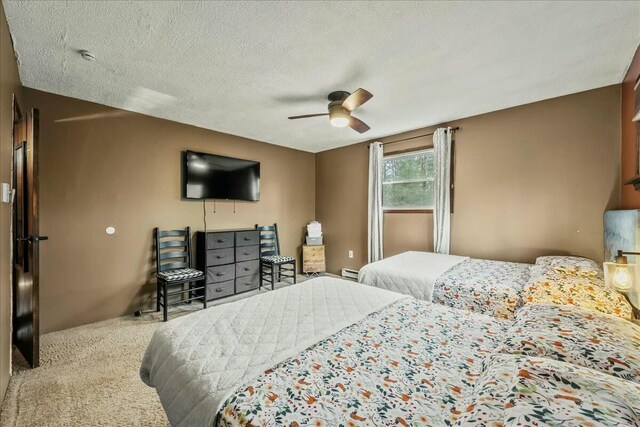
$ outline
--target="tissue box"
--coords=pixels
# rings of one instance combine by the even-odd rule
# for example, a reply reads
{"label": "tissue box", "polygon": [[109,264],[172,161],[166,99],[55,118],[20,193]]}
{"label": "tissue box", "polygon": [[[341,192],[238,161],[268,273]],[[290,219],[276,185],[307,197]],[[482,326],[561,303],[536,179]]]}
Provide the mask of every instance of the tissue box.
{"label": "tissue box", "polygon": [[319,222],[313,221],[307,225],[307,235],[313,237],[321,237],[322,235],[322,228],[320,223]]}

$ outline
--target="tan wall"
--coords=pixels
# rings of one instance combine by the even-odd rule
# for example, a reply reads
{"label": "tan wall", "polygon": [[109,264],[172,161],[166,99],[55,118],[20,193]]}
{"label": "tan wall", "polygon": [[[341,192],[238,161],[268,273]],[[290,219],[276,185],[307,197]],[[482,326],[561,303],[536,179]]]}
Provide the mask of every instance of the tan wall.
{"label": "tan wall", "polygon": [[[146,116],[25,88],[27,103],[40,109],[41,158],[40,163],[41,216],[40,231],[51,239],[41,245],[41,329],[43,333],[121,315],[152,306],[155,286],[149,284],[152,272],[152,229],[156,226],[166,229],[190,225],[194,231],[203,229],[203,207],[200,201],[181,201],[181,150],[189,149],[261,161],[261,201],[257,203],[237,202],[235,215],[232,202],[216,202],[217,214],[213,210],[213,202],[208,202],[208,229],[252,227],[257,223],[279,223],[284,254],[298,254],[305,224],[315,217],[315,166],[312,154]],[[59,120],[97,115],[103,117],[63,122]],[[117,231],[112,237],[105,233],[105,228],[112,225]]]}
{"label": "tan wall", "polygon": [[[456,136],[456,162],[454,208],[452,219],[452,253],[482,258],[533,262],[536,256],[554,253],[570,253],[603,260],[603,233],[602,216],[605,210],[616,208],[620,205],[620,85],[603,88],[455,121],[449,124],[463,128]],[[316,157],[316,195],[317,219],[324,224],[329,272],[337,272],[343,267],[359,268],[366,263],[367,210],[366,206],[368,150],[365,143],[320,153]],[[432,250],[432,214],[384,214],[385,257],[407,250]],[[427,138],[409,143],[386,146],[395,150],[417,145],[431,145]],[[381,141],[398,139],[431,131],[433,127],[385,138]],[[348,249],[355,250],[354,259],[348,260]]]}
{"label": "tan wall", "polygon": [[[22,92],[15,58],[2,3],[0,1],[0,182],[9,183],[11,179],[12,147],[12,94],[16,94],[20,101]],[[10,228],[11,220],[10,204],[0,204],[0,403],[3,399],[11,373],[11,312],[12,308],[11,297],[11,262],[10,258],[11,242]]]}
{"label": "tan wall", "polygon": [[640,75],[640,45],[637,50],[626,75],[622,83],[621,96],[621,131],[622,135],[621,158],[622,202],[621,200],[622,209],[640,209],[640,192],[636,191],[632,185],[625,185],[623,184],[638,174],[638,156],[637,152],[638,148],[638,140],[640,132],[640,123],[631,122],[635,112],[635,93],[634,89],[635,83]]}

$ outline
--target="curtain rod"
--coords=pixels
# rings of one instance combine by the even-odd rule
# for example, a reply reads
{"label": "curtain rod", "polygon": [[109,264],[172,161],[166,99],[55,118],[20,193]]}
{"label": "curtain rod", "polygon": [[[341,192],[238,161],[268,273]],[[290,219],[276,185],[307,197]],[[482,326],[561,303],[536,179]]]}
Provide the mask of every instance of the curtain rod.
{"label": "curtain rod", "polygon": [[[435,133],[433,132],[430,133],[418,135],[411,137],[406,138],[388,142],[382,143],[383,146],[389,144],[391,144],[406,141],[433,135]],[[453,133],[462,129],[459,127],[455,127],[451,129]],[[368,149],[369,145],[367,145]]]}

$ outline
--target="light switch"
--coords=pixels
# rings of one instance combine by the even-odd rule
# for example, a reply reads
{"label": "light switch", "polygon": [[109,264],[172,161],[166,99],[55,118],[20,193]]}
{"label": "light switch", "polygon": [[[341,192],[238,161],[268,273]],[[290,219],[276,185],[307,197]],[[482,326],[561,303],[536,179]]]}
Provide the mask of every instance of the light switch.
{"label": "light switch", "polygon": [[7,183],[2,183],[2,202],[5,203],[10,203],[11,201],[11,192],[10,185]]}

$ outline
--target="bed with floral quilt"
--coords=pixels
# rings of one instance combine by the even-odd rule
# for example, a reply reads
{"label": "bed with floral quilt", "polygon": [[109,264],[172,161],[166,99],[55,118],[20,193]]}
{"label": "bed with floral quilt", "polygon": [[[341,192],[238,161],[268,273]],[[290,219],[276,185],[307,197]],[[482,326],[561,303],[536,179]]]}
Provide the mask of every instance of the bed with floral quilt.
{"label": "bed with floral quilt", "polygon": [[320,278],[197,312],[162,325],[154,335],[146,351],[140,371],[143,381],[156,389],[172,426],[370,426],[565,425],[616,426],[639,418],[640,327],[613,316],[571,306],[543,305],[526,306],[518,311],[515,322],[429,302],[369,286],[331,278]]}
{"label": "bed with floral quilt", "polygon": [[364,266],[359,273],[359,282],[365,284],[413,296],[419,299],[506,319],[512,319],[515,311],[521,304],[521,293],[528,280],[530,264],[477,259],[460,256],[411,251],[390,257]]}
{"label": "bed with floral quilt", "polygon": [[487,260],[423,252],[406,252],[364,266],[359,273],[359,282],[365,284],[413,296],[419,299],[457,308],[505,319],[513,319],[516,309],[526,304],[570,304],[626,318],[632,318],[632,308],[623,295],[605,285],[600,264],[587,258],[571,256],[541,256],[532,264]]}

